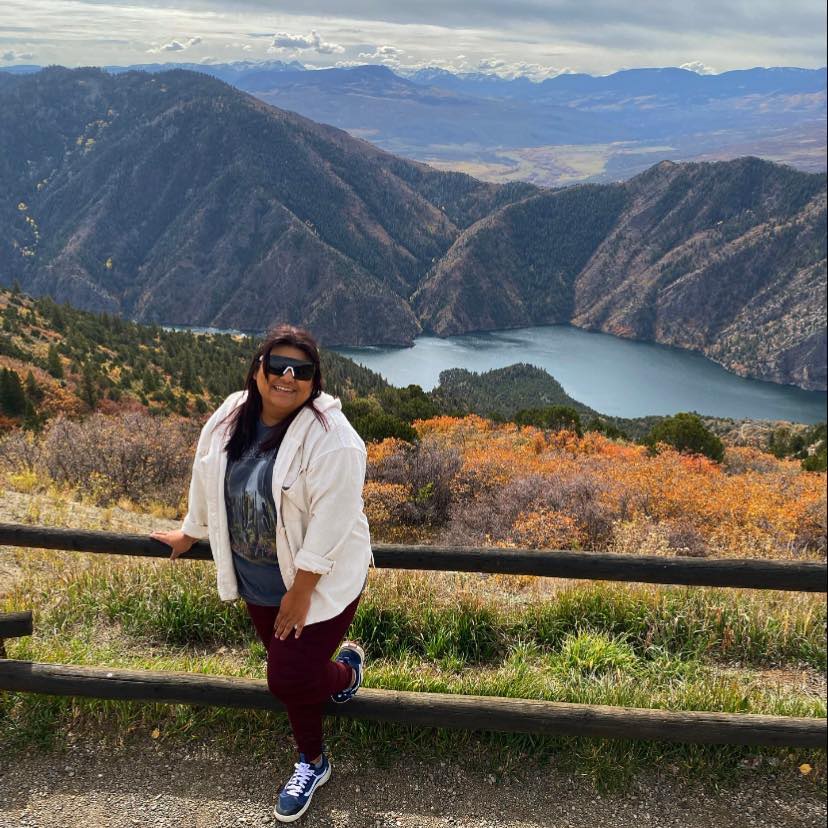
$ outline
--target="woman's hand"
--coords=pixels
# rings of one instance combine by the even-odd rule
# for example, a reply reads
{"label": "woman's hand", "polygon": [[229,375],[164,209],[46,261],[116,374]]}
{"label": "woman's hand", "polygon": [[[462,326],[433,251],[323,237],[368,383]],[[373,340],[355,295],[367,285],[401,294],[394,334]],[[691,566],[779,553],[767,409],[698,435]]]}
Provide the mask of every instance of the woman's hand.
{"label": "woman's hand", "polygon": [[160,531],[151,533],[150,537],[160,541],[172,548],[170,560],[174,560],[188,551],[196,541],[196,539],[185,534],[180,530],[174,530],[170,531]]}
{"label": "woman's hand", "polygon": [[285,593],[281,601],[278,613],[274,623],[274,633],[281,640],[285,640],[295,628],[295,637],[300,638],[310,606],[312,590],[295,585]]}

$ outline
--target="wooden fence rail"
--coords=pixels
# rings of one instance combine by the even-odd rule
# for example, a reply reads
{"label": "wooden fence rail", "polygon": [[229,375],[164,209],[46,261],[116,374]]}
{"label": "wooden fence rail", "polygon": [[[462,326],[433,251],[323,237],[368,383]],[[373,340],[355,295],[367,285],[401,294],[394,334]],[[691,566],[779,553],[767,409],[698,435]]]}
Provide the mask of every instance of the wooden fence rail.
{"label": "wooden fence rail", "polygon": [[[432,727],[505,732],[699,743],[825,748],[827,732],[825,719],[703,712],[686,712],[576,704],[495,697],[364,689],[346,705],[329,704],[326,712],[331,715]],[[155,671],[141,671],[0,660],[0,689],[69,696],[256,709],[283,710],[262,680]]]}
{"label": "wooden fence rail", "polygon": [[7,638],[27,636],[32,634],[33,630],[32,612],[28,611],[23,612],[5,613],[0,614],[0,639]]}
{"label": "wooden fence rail", "polygon": [[[811,592],[828,592],[828,569],[825,563],[747,559],[708,559],[685,557],[642,556],[563,551],[417,546],[375,544],[373,550],[377,566],[387,568],[533,575],[562,578],[702,586],[730,587]],[[169,556],[169,548],[148,536],[51,528],[12,524],[0,524],[0,545],[84,552],[165,558]],[[212,559],[207,542],[197,542],[185,557],[204,560]]]}

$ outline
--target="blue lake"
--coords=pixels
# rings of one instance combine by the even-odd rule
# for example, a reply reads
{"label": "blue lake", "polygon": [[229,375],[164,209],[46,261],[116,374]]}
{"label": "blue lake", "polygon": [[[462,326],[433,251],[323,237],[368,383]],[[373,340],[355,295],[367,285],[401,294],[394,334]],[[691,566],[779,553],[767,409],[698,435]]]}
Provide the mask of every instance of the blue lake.
{"label": "blue lake", "polygon": [[393,385],[402,386],[414,383],[429,391],[438,384],[440,371],[455,367],[481,372],[521,362],[541,367],[555,377],[571,397],[603,413],[625,417],[693,411],[713,416],[781,420],[811,423],[826,420],[826,393],[806,391],[793,387],[738,377],[700,355],[655,344],[636,342],[566,326],[545,326],[501,332],[462,335],[448,338],[420,337],[411,348],[368,347],[335,349],[383,376]]}

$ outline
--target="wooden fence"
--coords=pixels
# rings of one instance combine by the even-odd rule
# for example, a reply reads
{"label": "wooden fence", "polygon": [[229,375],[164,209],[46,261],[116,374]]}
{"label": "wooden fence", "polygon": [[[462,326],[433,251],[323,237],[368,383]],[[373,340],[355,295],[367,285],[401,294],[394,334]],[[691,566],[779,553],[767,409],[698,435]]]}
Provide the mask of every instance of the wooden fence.
{"label": "wooden fence", "polygon": [[[518,699],[364,689],[348,705],[329,704],[328,714],[433,727],[556,735],[566,735],[704,743],[825,748],[828,734],[826,719],[611,707]],[[444,548],[378,545],[373,548],[378,567],[540,575],[582,579],[826,592],[827,572],[825,563],[752,560],[719,560],[523,550]],[[144,671],[25,662],[4,659],[0,650],[0,690],[115,699],[278,710],[283,708],[268,692],[265,681],[183,673]],[[144,536],[0,524],[0,544],[83,552],[169,557],[169,548]],[[32,620],[30,612],[0,616],[0,639],[31,634]],[[185,558],[208,559],[211,551],[206,543],[198,543]]]}
{"label": "wooden fence", "polygon": [[[402,569],[456,571],[502,574],[519,574],[561,578],[701,586],[729,587],[814,592],[828,592],[828,569],[825,563],[776,561],[753,559],[724,559],[625,555],[581,552],[456,547],[452,548],[375,544],[373,550],[377,567]],[[6,524],[0,524],[0,545],[95,553],[169,558],[170,549],[147,536]],[[197,542],[183,558],[212,560],[210,546],[205,542]]]}

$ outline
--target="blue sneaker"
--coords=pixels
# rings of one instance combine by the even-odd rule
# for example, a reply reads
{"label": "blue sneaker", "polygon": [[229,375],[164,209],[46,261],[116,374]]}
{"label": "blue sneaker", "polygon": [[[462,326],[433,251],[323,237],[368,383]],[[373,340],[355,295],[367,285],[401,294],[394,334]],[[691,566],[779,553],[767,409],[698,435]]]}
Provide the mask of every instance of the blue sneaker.
{"label": "blue sneaker", "polygon": [[331,696],[332,700],[337,703],[343,703],[349,701],[357,692],[362,684],[365,655],[364,650],[357,644],[347,640],[343,644],[335,660],[345,664],[353,668],[356,677],[352,686]]}
{"label": "blue sneaker", "polygon": [[299,762],[294,765],[294,773],[281,790],[274,811],[275,818],[281,822],[291,822],[300,818],[309,807],[313,794],[316,789],[327,782],[331,774],[331,767],[327,757],[323,752],[319,767],[306,761],[305,755],[300,753]]}

